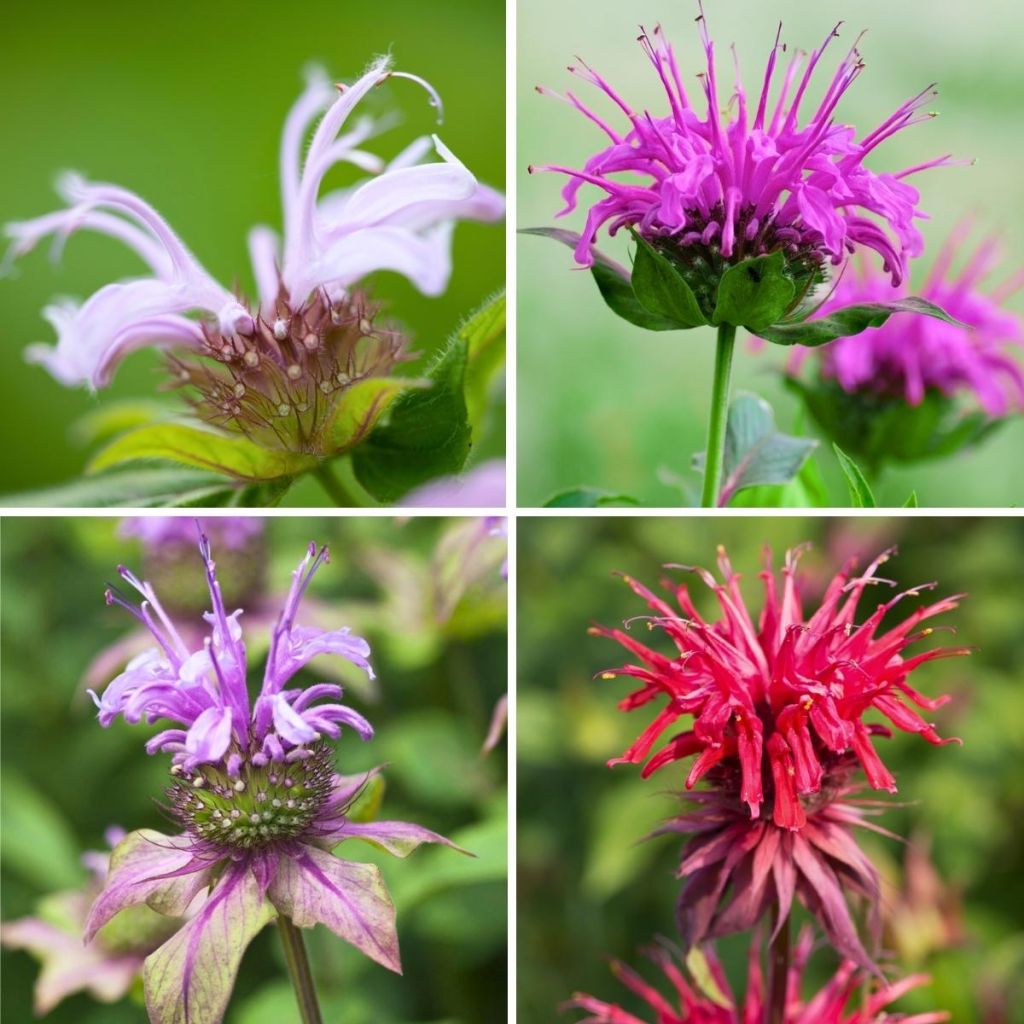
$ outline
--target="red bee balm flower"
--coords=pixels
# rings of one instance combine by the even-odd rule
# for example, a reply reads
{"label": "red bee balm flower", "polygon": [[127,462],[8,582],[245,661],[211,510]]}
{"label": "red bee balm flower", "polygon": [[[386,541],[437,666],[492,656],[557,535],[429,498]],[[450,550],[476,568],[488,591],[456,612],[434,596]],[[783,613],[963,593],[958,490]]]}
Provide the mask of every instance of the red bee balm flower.
{"label": "red bee balm flower", "polygon": [[724,583],[703,569],[674,565],[694,572],[715,592],[724,616],[710,624],[698,612],[685,585],[664,584],[675,596],[682,614],[627,575],[626,582],[655,612],[647,626],[664,630],[678,647],[675,658],[654,651],[620,630],[592,626],[590,634],[614,638],[642,661],[601,673],[605,679],[627,674],[643,684],[618,705],[627,712],[664,696],[668,704],[623,755],[608,764],[639,763],[646,760],[661,733],[683,715],[692,715],[694,727],[679,733],[645,762],[643,777],[674,761],[697,754],[685,783],[689,789],[716,765],[739,766],[740,797],[755,819],[767,799],[776,826],[798,831],[806,824],[805,799],[820,792],[829,772],[852,749],[873,788],[896,792],[896,782],[875,751],[870,735],[892,735],[886,726],[866,723],[863,715],[873,707],[897,728],[938,744],[960,741],[941,738],[904,700],[933,711],[950,698],[928,699],[908,685],[909,675],[925,661],[970,653],[969,648],[938,648],[906,657],[904,649],[934,632],[931,628],[917,630],[919,623],[957,607],[959,594],[919,608],[894,627],[880,632],[885,615],[904,599],[936,584],[909,589],[882,603],[858,626],[854,622],[863,593],[870,584],[893,584],[874,575],[892,552],[884,552],[860,576],[853,576],[853,559],[831,581],[816,612],[805,618],[795,576],[801,548],[787,552],[779,583],[767,553],[764,572],[765,603],[756,627],[745,604],[736,574],[721,547],[718,564]]}

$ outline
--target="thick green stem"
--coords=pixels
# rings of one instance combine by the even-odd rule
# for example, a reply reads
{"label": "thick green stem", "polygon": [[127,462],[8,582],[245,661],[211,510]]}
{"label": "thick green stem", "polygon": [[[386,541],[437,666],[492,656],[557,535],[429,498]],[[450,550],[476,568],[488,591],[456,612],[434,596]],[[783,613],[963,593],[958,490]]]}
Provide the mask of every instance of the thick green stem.
{"label": "thick green stem", "polygon": [[712,396],[705,456],[704,480],[701,505],[706,508],[717,507],[722,478],[724,446],[728,413],[731,367],[737,327],[729,324],[720,324],[718,332],[712,389]]}
{"label": "thick green stem", "polygon": [[334,474],[329,463],[325,461],[320,463],[312,472],[325,491],[338,507],[359,507],[364,505]]}
{"label": "thick green stem", "polygon": [[769,954],[769,980],[765,1024],[785,1024],[786,1016],[786,1004],[790,958],[790,919],[788,915],[779,928],[778,933],[771,944]]}
{"label": "thick green stem", "polygon": [[287,916],[280,915],[277,922],[281,936],[290,979],[296,994],[302,1024],[322,1024],[322,1018],[310,969],[303,938],[300,931]]}

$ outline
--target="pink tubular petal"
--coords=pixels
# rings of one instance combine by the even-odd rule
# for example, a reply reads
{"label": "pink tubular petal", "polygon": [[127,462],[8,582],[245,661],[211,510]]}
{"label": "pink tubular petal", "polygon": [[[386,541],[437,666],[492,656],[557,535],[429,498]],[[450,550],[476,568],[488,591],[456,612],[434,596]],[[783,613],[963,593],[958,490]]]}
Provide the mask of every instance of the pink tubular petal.
{"label": "pink tubular petal", "polygon": [[273,716],[274,729],[285,740],[294,745],[298,745],[311,742],[317,738],[317,731],[306,723],[301,716],[294,711],[282,694],[276,694],[270,698]]}
{"label": "pink tubular petal", "polygon": [[394,908],[378,868],[373,865],[343,861],[315,848],[303,846],[295,855],[282,857],[277,874],[268,891],[268,897],[279,912],[290,917],[296,926],[307,928],[321,923],[372,959],[397,973],[401,973]]}
{"label": "pink tubular petal", "polygon": [[232,730],[232,713],[230,708],[222,707],[211,707],[201,713],[186,733],[185,748],[190,760],[199,763],[203,763],[219,761],[226,752],[231,740]]}

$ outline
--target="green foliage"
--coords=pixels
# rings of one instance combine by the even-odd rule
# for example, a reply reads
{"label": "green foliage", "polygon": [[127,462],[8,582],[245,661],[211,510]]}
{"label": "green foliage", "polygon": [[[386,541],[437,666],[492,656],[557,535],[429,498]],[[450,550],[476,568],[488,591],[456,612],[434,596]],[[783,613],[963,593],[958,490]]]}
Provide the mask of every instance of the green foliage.
{"label": "green foliage", "polygon": [[[795,480],[812,452],[818,446],[816,441],[783,434],[777,430],[773,411],[766,401],[753,394],[741,393],[731,403],[728,414],[723,462],[723,476],[719,505],[728,505],[735,494],[750,488],[767,485],[786,485]],[[700,453],[694,460],[697,468],[703,469],[704,453]]]}
{"label": "green foliage", "polygon": [[634,293],[642,306],[649,312],[673,322],[677,329],[688,329],[704,325],[708,323],[690,286],[668,258],[654,248],[634,230],[633,236],[637,246],[631,280]]}
{"label": "green foliage", "polygon": [[729,267],[720,279],[712,322],[716,325],[726,323],[744,327],[754,332],[778,322],[792,304],[795,294],[795,285],[786,272],[785,259],[781,250],[768,255],[752,258]]}
{"label": "green foliage", "polygon": [[870,486],[863,473],[854,461],[837,445],[833,443],[833,448],[847,482],[851,506],[856,507],[876,508],[876,502]]}
{"label": "green foliage", "polygon": [[635,506],[639,504],[636,500],[626,495],[618,494],[591,487],[579,487],[562,492],[551,497],[544,503],[544,507],[559,508],[587,508],[617,506]]}

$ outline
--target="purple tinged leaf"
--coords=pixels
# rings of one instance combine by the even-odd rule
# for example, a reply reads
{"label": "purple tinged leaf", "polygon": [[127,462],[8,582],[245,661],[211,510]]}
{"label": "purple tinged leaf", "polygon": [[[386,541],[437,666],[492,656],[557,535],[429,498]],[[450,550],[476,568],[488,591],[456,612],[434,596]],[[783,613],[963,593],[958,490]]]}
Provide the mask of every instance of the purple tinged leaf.
{"label": "purple tinged leaf", "polygon": [[217,1024],[222,1020],[243,953],[253,938],[274,917],[273,908],[261,897],[258,880],[246,865],[232,865],[226,871],[199,912],[184,927],[146,959],[144,971],[147,1010],[152,1024]]}
{"label": "purple tinged leaf", "polygon": [[115,848],[111,856],[109,873],[103,889],[90,910],[85,926],[84,937],[86,942],[90,941],[99,929],[120,911],[130,906],[145,903],[158,912],[170,916],[181,916],[199,892],[208,884],[211,871],[210,863],[195,858],[190,848],[192,840],[185,836],[166,836],[154,830],[140,830],[131,833]]}
{"label": "purple tinged leaf", "polygon": [[340,860],[321,850],[305,846],[298,855],[282,858],[277,875],[269,888],[268,897],[280,913],[289,917],[297,927],[307,928],[322,924],[378,963],[401,974],[394,906],[377,866]]}
{"label": "purple tinged leaf", "polygon": [[326,838],[340,842],[349,839],[361,839],[384,850],[395,857],[404,858],[423,843],[436,843],[446,845],[459,852],[471,856],[476,856],[442,836],[416,824],[398,821],[380,821],[360,823],[345,820],[331,835]]}

